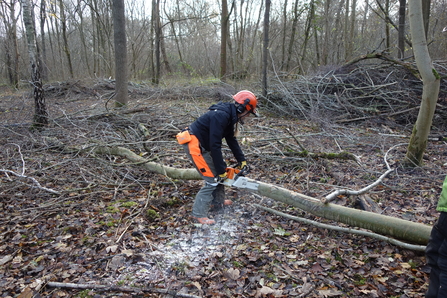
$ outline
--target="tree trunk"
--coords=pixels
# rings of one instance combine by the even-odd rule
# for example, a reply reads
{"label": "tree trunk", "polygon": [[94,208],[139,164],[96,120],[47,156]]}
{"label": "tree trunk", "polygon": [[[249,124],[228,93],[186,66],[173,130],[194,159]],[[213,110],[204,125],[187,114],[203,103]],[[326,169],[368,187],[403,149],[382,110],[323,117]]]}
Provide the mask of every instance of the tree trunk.
{"label": "tree trunk", "polygon": [[385,18],[386,22],[385,22],[386,40],[386,50],[389,51],[391,47],[390,28],[390,14],[389,16],[390,10],[390,0],[386,0],[385,3]]}
{"label": "tree trunk", "polygon": [[295,41],[296,32],[297,32],[298,21],[301,14],[301,13],[298,12],[298,1],[295,1],[294,5],[293,14],[293,19],[292,23],[291,34],[287,52],[287,60],[285,68],[287,72],[290,68],[290,65],[293,54],[293,49]]}
{"label": "tree trunk", "polygon": [[283,10],[283,16],[282,14],[283,21],[282,19],[283,24],[282,33],[281,52],[281,69],[284,69],[286,59],[285,55],[287,31],[288,24],[287,22],[288,10],[287,6],[288,4],[288,0],[285,0]]}
{"label": "tree trunk", "polygon": [[412,39],[413,49],[417,66],[421,75],[423,83],[423,90],[420,109],[412,134],[404,162],[408,166],[418,166],[422,165],[423,155],[425,151],[430,130],[438,98],[440,86],[440,76],[435,70],[429,54],[425,31],[423,15],[422,4],[421,0],[410,0],[409,5],[410,27]]}
{"label": "tree trunk", "polygon": [[73,78],[74,76],[73,68],[70,51],[68,43],[67,30],[67,29],[64,4],[63,5],[63,0],[59,0],[60,17],[61,21],[62,32],[63,42],[63,46],[64,52],[67,58],[68,68],[70,76],[70,78]]}
{"label": "tree trunk", "polygon": [[[175,22],[174,18],[173,18],[168,15],[168,17],[170,24],[176,47],[179,58],[179,62],[181,66],[184,73],[188,75],[188,70],[186,66],[184,61],[180,43],[180,36],[178,36],[177,31],[175,27]],[[176,8],[178,15],[180,15],[179,0],[176,0]]]}
{"label": "tree trunk", "polygon": [[155,36],[154,46],[155,64],[155,71],[153,79],[153,83],[157,85],[159,84],[161,67],[160,48],[161,29],[160,22],[160,0],[153,0],[152,2],[153,8],[152,9],[153,24]]}
{"label": "tree trunk", "polygon": [[30,60],[31,72],[31,80],[33,87],[33,92],[35,104],[35,110],[33,122],[33,126],[40,127],[48,124],[48,114],[45,101],[44,92],[42,85],[42,82],[40,74],[40,67],[39,62],[37,56],[37,48],[36,43],[34,23],[31,17],[31,9],[29,0],[21,0],[22,7],[23,19],[25,27],[28,46],[28,51]]}
{"label": "tree trunk", "polygon": [[[310,7],[309,10],[306,23],[304,36],[304,40],[302,48],[301,65],[302,68],[303,66],[305,61],[307,57],[306,56],[307,51],[308,51],[307,47],[311,36],[311,28],[312,30],[315,14],[315,4],[314,0],[311,0],[309,4]],[[303,71],[304,73],[304,68]]]}
{"label": "tree trunk", "polygon": [[48,78],[47,57],[46,42],[45,37],[45,27],[47,11],[46,6],[46,2],[45,0],[41,0],[40,13],[40,28],[42,55],[41,53],[42,60],[41,58],[42,65],[42,69],[41,67],[42,72],[42,76],[43,80],[47,80]]}
{"label": "tree trunk", "polygon": [[344,39],[344,57],[345,61],[350,55],[349,51],[350,47],[349,42],[350,44],[349,35],[350,37],[349,30],[350,26],[349,25],[349,20],[350,4],[350,0],[346,0],[345,7],[344,26],[343,25]]}
{"label": "tree trunk", "polygon": [[227,48],[228,26],[228,22],[229,18],[228,11],[228,7],[227,0],[222,0],[221,24],[221,36],[220,51],[221,49],[220,58],[220,77],[222,81],[225,81],[225,77],[227,73]]}
{"label": "tree trunk", "polygon": [[[250,182],[259,184],[257,193],[275,200],[292,205],[312,214],[317,216],[347,224],[356,227],[367,229],[380,234],[419,244],[426,244],[429,238],[431,227],[426,225],[370,212],[350,208],[328,203],[324,204],[320,200],[273,185],[248,179]],[[163,165],[153,162],[148,162],[142,157],[125,148],[119,147],[97,147],[95,152],[99,154],[107,154],[120,156],[138,164],[145,169],[151,172],[167,176],[172,179],[195,180],[201,179],[200,174],[194,169],[179,169]]]}
{"label": "tree trunk", "polygon": [[128,98],[127,57],[126,29],[125,20],[125,9],[124,0],[113,0],[113,11],[114,33],[115,57],[115,80],[116,78],[115,87],[115,105],[118,107],[126,106],[128,102]]}
{"label": "tree trunk", "polygon": [[269,49],[269,38],[270,12],[270,8],[271,0],[265,0],[266,8],[265,6],[264,25],[263,52],[262,73],[263,77],[262,82],[262,93],[264,97],[267,97],[268,87],[268,71]]}
{"label": "tree trunk", "polygon": [[0,7],[1,11],[1,16],[3,20],[3,24],[6,30],[6,40],[3,45],[5,50],[6,61],[5,62],[8,76],[10,84],[16,88],[18,88],[19,78],[19,71],[18,67],[19,63],[19,57],[17,37],[17,22],[18,16],[16,16],[15,5],[15,0],[11,0],[8,4]]}
{"label": "tree trunk", "polygon": [[87,73],[91,76],[93,74],[91,70],[90,64],[91,64],[90,56],[90,52],[91,52],[88,46],[87,47],[86,39],[84,31],[84,8],[81,4],[81,2],[78,2],[76,9],[76,13],[78,14],[79,22],[79,36],[81,41],[82,47],[82,51],[80,54],[80,59],[84,61],[84,64],[87,69]]}
{"label": "tree trunk", "polygon": [[399,15],[398,36],[398,58],[403,59],[405,56],[405,26],[406,6],[406,1],[408,0],[399,0],[400,4],[399,9]]}
{"label": "tree trunk", "polygon": [[428,37],[429,24],[430,16],[430,12],[431,0],[421,0],[422,4],[422,9],[423,21],[425,36],[427,40]]}

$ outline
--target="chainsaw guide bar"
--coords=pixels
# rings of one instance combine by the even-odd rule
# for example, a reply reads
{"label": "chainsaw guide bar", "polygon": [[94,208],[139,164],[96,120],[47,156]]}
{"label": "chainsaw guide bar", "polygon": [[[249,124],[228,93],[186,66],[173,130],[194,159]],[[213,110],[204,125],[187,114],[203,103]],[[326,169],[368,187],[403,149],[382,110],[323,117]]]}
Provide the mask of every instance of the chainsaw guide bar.
{"label": "chainsaw guide bar", "polygon": [[221,184],[232,187],[240,188],[243,189],[258,190],[259,184],[259,183],[249,181],[249,179],[243,176],[244,172],[237,169],[231,168],[227,168],[227,170],[228,178],[224,180]]}

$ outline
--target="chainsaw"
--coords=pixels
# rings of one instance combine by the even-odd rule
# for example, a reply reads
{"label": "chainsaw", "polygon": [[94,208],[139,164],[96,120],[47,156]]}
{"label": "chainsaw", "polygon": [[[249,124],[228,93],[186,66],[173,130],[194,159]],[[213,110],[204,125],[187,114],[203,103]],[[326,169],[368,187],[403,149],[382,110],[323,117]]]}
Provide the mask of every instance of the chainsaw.
{"label": "chainsaw", "polygon": [[249,181],[250,180],[244,176],[249,173],[249,168],[245,167],[239,170],[240,169],[229,167],[227,168],[226,169],[227,175],[227,179],[221,182],[220,183],[227,186],[245,189],[256,190],[258,190],[259,185],[258,183]]}

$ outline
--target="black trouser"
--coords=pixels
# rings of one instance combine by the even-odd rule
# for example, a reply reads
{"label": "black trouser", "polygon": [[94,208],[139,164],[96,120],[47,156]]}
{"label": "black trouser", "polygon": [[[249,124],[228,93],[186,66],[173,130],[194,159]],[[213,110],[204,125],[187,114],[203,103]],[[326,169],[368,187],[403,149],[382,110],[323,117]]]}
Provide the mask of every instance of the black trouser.
{"label": "black trouser", "polygon": [[426,298],[447,298],[447,213],[442,211],[439,218],[431,232],[430,239],[426,249],[426,255],[428,264],[431,268],[429,286],[428,290],[426,294]]}

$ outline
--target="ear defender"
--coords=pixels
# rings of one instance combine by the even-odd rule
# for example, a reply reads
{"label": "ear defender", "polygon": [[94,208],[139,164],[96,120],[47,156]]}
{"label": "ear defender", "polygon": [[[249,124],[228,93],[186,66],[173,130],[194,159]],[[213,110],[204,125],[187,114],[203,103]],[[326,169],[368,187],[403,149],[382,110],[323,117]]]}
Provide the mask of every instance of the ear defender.
{"label": "ear defender", "polygon": [[240,104],[236,107],[237,113],[241,114],[246,111],[246,107],[250,102],[250,101],[247,97],[247,100],[246,98],[243,104]]}

